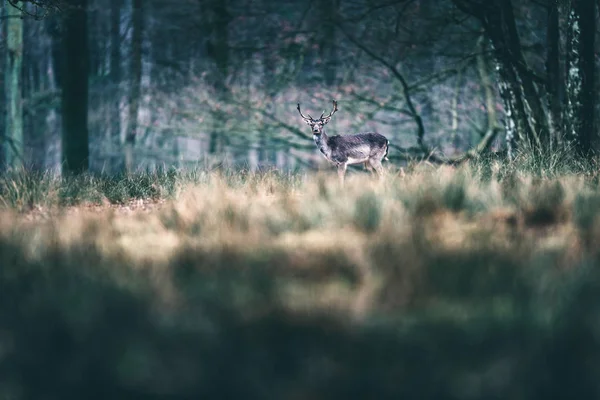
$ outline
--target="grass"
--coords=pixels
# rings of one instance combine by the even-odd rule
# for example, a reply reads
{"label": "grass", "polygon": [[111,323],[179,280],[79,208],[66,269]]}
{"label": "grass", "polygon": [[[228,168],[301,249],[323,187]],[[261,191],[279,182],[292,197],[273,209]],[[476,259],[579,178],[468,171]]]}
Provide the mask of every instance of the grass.
{"label": "grass", "polygon": [[174,171],[113,178],[87,176],[61,179],[47,174],[17,173],[0,178],[0,398],[275,398],[279,399],[386,398],[452,399],[586,397],[597,396],[600,348],[598,341],[600,211],[597,172],[547,169],[544,173],[532,173],[529,166],[508,166],[488,161],[457,168],[414,163],[403,178],[390,171],[387,181],[380,183],[363,174],[351,174],[342,190],[333,176],[242,172]]}

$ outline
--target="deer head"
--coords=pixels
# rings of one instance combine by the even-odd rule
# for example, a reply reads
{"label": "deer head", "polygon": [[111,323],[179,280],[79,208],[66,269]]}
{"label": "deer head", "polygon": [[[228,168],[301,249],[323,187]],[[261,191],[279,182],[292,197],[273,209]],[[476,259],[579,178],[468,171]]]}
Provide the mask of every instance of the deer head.
{"label": "deer head", "polygon": [[299,103],[297,104],[297,108],[301,116],[304,120],[311,128],[313,135],[322,135],[324,126],[328,123],[333,115],[337,110],[337,102],[333,99],[333,110],[326,116],[324,116],[324,111],[318,119],[313,119],[310,115],[306,116],[302,114]]}

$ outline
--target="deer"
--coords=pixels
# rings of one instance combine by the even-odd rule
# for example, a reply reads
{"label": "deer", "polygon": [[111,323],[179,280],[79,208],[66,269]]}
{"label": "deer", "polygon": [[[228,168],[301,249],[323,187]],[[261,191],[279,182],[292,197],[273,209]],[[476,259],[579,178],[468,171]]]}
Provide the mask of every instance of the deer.
{"label": "deer", "polygon": [[340,136],[341,135],[329,136],[325,133],[324,127],[331,119],[334,113],[338,111],[337,102],[333,99],[333,110],[326,116],[322,113],[318,119],[314,119],[308,113],[306,117],[301,111],[300,104],[297,104],[297,109],[303,119],[311,128],[314,142],[319,150],[328,161],[337,167],[338,176],[341,184],[343,186],[346,171],[348,165],[363,164],[369,172],[375,170],[381,180],[384,174],[384,169],[382,165],[382,160],[388,160],[389,140],[384,136],[378,133],[361,133],[357,134]]}

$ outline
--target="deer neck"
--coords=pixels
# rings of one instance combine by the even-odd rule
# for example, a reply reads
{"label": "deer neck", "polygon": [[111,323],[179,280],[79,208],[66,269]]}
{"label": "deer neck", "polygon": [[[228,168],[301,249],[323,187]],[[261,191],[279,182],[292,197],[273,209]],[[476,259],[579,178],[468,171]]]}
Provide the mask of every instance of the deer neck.
{"label": "deer neck", "polygon": [[326,158],[330,158],[331,152],[331,150],[328,145],[328,137],[324,131],[322,131],[320,135],[313,135],[313,139],[317,147]]}

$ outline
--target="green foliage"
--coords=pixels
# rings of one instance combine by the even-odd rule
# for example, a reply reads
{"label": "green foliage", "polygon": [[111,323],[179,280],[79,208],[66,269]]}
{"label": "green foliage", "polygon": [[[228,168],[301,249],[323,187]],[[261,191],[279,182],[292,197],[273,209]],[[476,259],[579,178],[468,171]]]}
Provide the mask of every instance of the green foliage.
{"label": "green foliage", "polygon": [[443,190],[442,197],[443,203],[446,208],[454,212],[458,212],[464,208],[467,197],[466,192],[465,174],[459,173],[453,177]]}
{"label": "green foliage", "polygon": [[531,148],[524,143],[522,147],[518,152],[513,161],[504,163],[501,167],[507,172],[518,172],[542,178],[552,178],[567,174],[583,174],[588,173],[594,170],[593,162],[584,158],[578,157],[573,144],[568,142],[557,148],[550,150],[541,150],[537,148]]}
{"label": "green foliage", "polygon": [[369,191],[359,197],[356,202],[355,207],[355,212],[354,221],[356,226],[364,232],[371,233],[377,230],[380,225],[382,216],[381,201],[375,193]]}
{"label": "green foliage", "polygon": [[589,232],[595,224],[597,217],[600,213],[600,193],[596,192],[585,191],[577,194],[573,204],[573,219],[576,226],[583,232]]}
{"label": "green foliage", "polygon": [[102,176],[96,176],[88,174],[60,177],[49,172],[45,173],[19,170],[0,175],[0,203],[3,207],[26,211],[36,207],[46,207],[75,205],[84,203],[95,204],[101,204],[105,202],[112,204],[123,204],[132,200],[143,199],[161,199],[172,198],[176,193],[180,185],[196,182],[199,178],[195,172],[178,172],[174,170],[161,171],[154,173],[140,173],[132,175]]}
{"label": "green foliage", "polygon": [[50,173],[32,172],[25,172],[21,170],[13,170],[0,175],[0,204],[6,208],[12,208],[20,210],[29,209],[35,205],[47,205],[56,195],[56,188],[60,186],[59,179]]}

